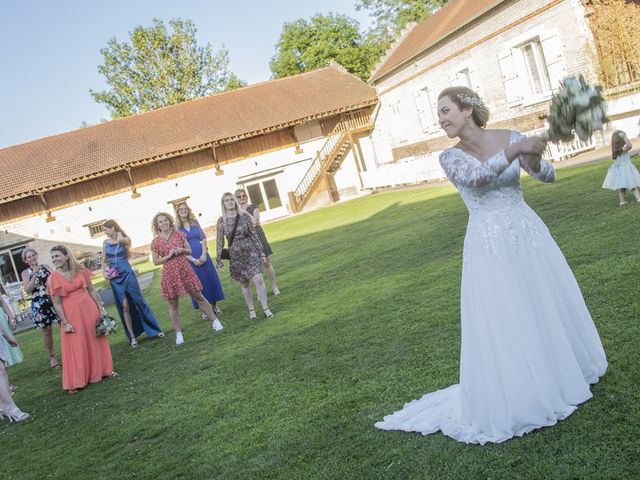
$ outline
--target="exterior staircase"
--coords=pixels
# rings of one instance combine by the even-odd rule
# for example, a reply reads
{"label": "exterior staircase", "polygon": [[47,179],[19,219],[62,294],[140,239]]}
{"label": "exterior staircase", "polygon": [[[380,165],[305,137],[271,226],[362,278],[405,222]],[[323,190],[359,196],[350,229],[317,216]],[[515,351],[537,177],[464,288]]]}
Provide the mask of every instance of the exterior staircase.
{"label": "exterior staircase", "polygon": [[373,127],[368,110],[354,112],[344,115],[327,137],[326,142],[318,152],[296,189],[288,194],[290,206],[293,213],[300,212],[311,197],[319,187],[324,186],[328,191],[332,201],[336,201],[337,192],[332,192],[333,189],[329,186],[335,174],[348,154],[354,147],[354,135],[370,131]]}

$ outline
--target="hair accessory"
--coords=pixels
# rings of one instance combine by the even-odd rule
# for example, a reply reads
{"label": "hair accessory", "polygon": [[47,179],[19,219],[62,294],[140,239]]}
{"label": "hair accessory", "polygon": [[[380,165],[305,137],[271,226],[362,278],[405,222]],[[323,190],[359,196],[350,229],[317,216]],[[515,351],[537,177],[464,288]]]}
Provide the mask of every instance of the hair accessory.
{"label": "hair accessory", "polygon": [[469,95],[460,93],[456,95],[456,98],[461,102],[466,105],[477,107],[481,108],[485,106],[484,102],[478,97],[474,97]]}

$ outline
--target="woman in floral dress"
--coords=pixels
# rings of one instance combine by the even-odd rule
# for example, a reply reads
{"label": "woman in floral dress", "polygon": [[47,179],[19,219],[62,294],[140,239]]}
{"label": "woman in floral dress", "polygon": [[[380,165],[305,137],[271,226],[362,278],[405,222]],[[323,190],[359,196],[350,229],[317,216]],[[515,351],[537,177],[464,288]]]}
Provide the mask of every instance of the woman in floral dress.
{"label": "woman in floral dress", "polygon": [[245,212],[250,215],[263,251],[265,255],[264,267],[271,283],[272,290],[275,296],[280,295],[280,291],[278,287],[274,268],[269,257],[274,253],[266,237],[266,235],[260,223],[260,210],[257,205],[249,203],[248,195],[244,189],[236,189],[235,194],[238,206],[241,212]]}
{"label": "woman in floral dress", "polygon": [[221,252],[224,245],[224,236],[230,245],[229,249],[230,261],[230,274],[232,278],[240,283],[242,293],[249,311],[249,319],[256,319],[256,314],[250,284],[251,280],[255,285],[258,298],[266,318],[271,318],[273,314],[268,306],[266,289],[262,271],[266,257],[255,230],[251,217],[246,213],[240,212],[235,196],[229,192],[225,192],[221,200],[222,215],[217,222],[217,264],[220,269],[224,268],[221,257]]}
{"label": "woman in floral dress", "polygon": [[51,270],[49,266],[45,264],[40,265],[38,261],[38,253],[33,249],[28,247],[23,250],[22,255],[22,259],[30,267],[22,272],[21,277],[24,289],[26,293],[31,295],[32,307],[32,314],[36,327],[42,330],[43,340],[48,353],[51,368],[55,369],[59,368],[59,364],[55,354],[52,335],[52,324],[60,321],[50,297],[47,293],[46,286]]}
{"label": "woman in floral dress", "polygon": [[161,281],[161,295],[168,301],[170,318],[176,332],[176,345],[184,344],[184,338],[179,313],[179,297],[189,295],[198,305],[200,309],[212,323],[212,329],[218,330],[220,324],[213,311],[211,306],[202,294],[202,286],[198,278],[189,265],[186,255],[191,255],[191,249],[184,234],[176,230],[173,217],[166,213],[160,212],[155,215],[152,221],[152,230],[156,236],[151,242],[152,258],[154,265],[163,265]]}

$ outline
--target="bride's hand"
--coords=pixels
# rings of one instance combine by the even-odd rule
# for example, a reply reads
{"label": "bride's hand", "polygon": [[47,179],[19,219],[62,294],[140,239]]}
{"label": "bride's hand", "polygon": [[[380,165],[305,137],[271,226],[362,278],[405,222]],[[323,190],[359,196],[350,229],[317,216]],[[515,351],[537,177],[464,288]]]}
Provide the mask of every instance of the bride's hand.
{"label": "bride's hand", "polygon": [[515,145],[517,148],[520,155],[531,155],[540,156],[544,151],[547,145],[547,139],[539,137],[534,136],[532,137],[528,137],[519,141]]}

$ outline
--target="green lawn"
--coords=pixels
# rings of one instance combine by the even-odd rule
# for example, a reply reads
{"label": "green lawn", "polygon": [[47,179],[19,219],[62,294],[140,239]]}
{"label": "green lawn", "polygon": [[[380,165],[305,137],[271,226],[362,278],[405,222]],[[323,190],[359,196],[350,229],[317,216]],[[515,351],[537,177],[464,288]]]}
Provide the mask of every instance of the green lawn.
{"label": "green lawn", "polygon": [[142,340],[139,349],[130,350],[121,331],[111,338],[114,360],[121,377],[94,385],[72,397],[61,391],[60,373],[49,368],[39,332],[31,331],[18,335],[26,361],[9,369],[11,380],[20,387],[14,398],[33,418],[22,424],[0,423],[0,479],[86,478],[219,479],[396,479],[639,478],[640,396],[637,379],[640,362],[640,252],[640,206],[634,202],[620,209],[616,193],[600,189],[608,163],[559,170],[556,184],[543,185],[524,179],[525,196],[550,228],[576,274],[602,338],[610,364],[607,375],[593,389],[595,397],[559,424],[498,445],[468,446],[437,433],[429,436],[376,430],[372,424],[421,395],[457,382],[459,346],[459,291],[462,242],[468,214],[453,187],[416,188],[377,194],[266,225],[283,294],[271,301],[274,319],[249,322],[237,285],[222,274],[227,298],[221,305],[225,331],[215,334],[184,299],[182,307],[186,344],[176,348],[157,274],[146,296],[169,334],[167,340]]}

